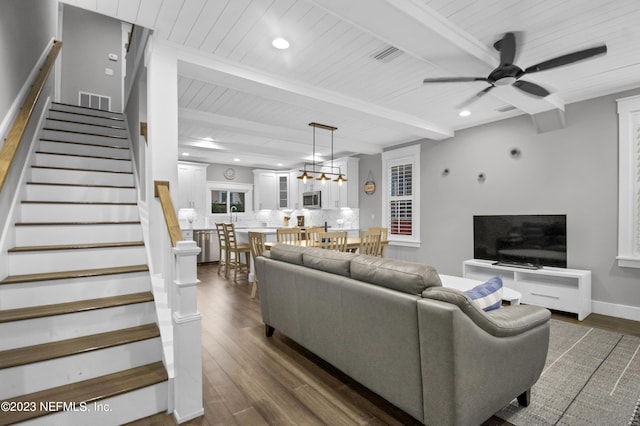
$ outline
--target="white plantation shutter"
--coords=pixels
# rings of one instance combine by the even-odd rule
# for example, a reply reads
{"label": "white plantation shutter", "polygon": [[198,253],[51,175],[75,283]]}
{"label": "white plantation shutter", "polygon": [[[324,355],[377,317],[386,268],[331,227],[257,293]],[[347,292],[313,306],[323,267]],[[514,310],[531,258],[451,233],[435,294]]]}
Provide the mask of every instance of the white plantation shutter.
{"label": "white plantation shutter", "polygon": [[384,221],[383,226],[389,227],[389,239],[392,244],[418,247],[420,242],[419,221],[419,197],[420,145],[415,145],[391,151],[386,151],[382,153],[383,167],[383,213]]}
{"label": "white plantation shutter", "polygon": [[618,130],[619,138],[619,184],[618,211],[619,215],[618,222],[619,231],[618,236],[618,253],[617,258],[619,267],[627,267],[640,268],[640,96],[618,99],[619,128]]}

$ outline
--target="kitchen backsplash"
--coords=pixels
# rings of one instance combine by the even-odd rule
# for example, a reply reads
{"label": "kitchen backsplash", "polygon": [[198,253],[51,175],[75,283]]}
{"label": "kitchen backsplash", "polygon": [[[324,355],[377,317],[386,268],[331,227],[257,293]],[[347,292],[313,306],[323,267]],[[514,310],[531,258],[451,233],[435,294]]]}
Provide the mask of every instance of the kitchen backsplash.
{"label": "kitchen backsplash", "polygon": [[[311,226],[322,226],[326,220],[328,226],[334,228],[355,229],[359,229],[359,209],[312,210],[303,209],[305,210],[281,211],[274,210],[242,213],[233,213],[233,221],[237,227],[284,227],[284,220],[285,216],[290,217],[289,226],[292,227],[297,225],[297,216],[304,215],[304,223],[306,227]],[[183,209],[179,210],[179,220],[182,229],[203,229],[214,228],[216,222],[230,222],[230,214],[211,214],[206,217],[200,217],[196,214]],[[194,216],[192,223],[189,223],[189,216]]]}

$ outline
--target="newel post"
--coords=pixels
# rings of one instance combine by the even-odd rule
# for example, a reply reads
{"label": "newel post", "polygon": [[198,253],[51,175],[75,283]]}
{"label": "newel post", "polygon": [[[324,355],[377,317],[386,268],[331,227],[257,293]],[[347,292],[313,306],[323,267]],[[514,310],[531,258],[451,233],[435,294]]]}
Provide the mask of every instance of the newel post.
{"label": "newel post", "polygon": [[175,365],[174,394],[175,407],[174,416],[179,424],[204,414],[202,388],[201,328],[201,317],[197,309],[197,276],[196,257],[201,250],[194,241],[178,241],[173,249],[175,256],[175,267],[174,296],[172,310],[172,316],[174,336],[174,361]]}

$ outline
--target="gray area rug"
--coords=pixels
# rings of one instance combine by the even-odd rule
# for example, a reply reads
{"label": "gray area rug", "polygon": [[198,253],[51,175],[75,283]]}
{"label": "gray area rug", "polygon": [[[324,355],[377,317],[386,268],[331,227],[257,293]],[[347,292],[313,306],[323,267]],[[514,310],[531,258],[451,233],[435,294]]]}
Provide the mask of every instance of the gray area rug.
{"label": "gray area rug", "polygon": [[495,415],[518,426],[542,425],[569,425],[573,426],[592,425],[634,425],[638,425],[640,390],[640,337],[630,336],[568,323],[557,320],[551,320],[550,346],[545,367],[540,378],[533,388],[529,407],[520,407],[515,400],[508,406]]}

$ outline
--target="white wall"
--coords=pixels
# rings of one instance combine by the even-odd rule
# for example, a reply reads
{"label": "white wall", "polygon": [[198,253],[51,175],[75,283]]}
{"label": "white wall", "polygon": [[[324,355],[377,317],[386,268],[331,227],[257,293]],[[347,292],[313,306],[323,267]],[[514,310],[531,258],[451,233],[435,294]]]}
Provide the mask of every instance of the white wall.
{"label": "white wall", "polygon": [[[458,131],[452,139],[438,142],[421,140],[421,233],[422,246],[418,249],[396,249],[396,256],[432,264],[443,274],[462,275],[462,261],[473,257],[472,216],[482,214],[567,214],[568,267],[592,270],[592,300],[602,302],[600,306],[625,305],[640,308],[640,269],[619,268],[616,261],[617,249],[617,217],[618,143],[616,99],[640,93],[635,90],[568,105],[566,109],[566,128],[540,134],[535,133],[530,116],[523,116]],[[367,195],[360,191],[361,223],[366,223],[369,212],[365,205]],[[510,156],[510,148],[519,148],[523,154],[517,160]],[[486,174],[486,181],[480,184],[476,178],[479,173]],[[446,177],[441,174],[446,167],[451,171]]]}
{"label": "white wall", "polygon": [[[111,111],[122,112],[122,84],[121,59],[122,34],[120,21],[112,18],[64,4],[63,33],[64,51],[62,65],[62,86],[61,101],[65,103],[78,104],[78,95],[79,91],[87,92],[111,97]],[[107,57],[110,52],[118,55],[118,62],[112,61]],[[113,69],[113,75],[105,75],[105,68]]]}

